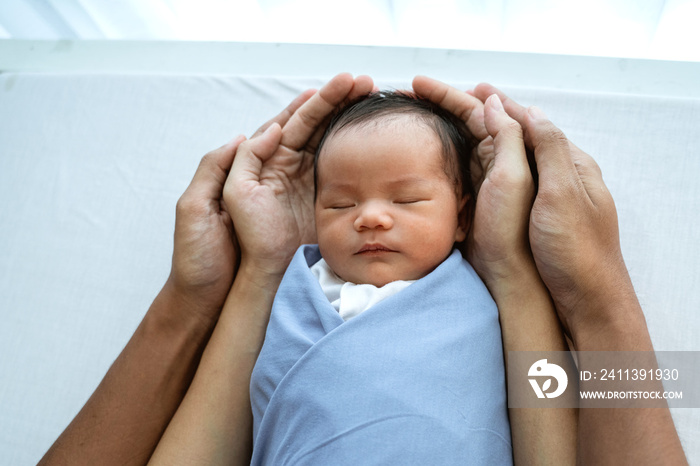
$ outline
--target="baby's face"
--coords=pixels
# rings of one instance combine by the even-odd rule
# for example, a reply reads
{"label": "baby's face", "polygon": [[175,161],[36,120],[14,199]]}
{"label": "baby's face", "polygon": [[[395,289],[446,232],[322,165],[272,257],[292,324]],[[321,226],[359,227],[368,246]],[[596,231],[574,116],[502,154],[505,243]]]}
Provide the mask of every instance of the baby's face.
{"label": "baby's face", "polygon": [[429,273],[449,255],[455,242],[464,240],[466,233],[457,218],[466,201],[457,199],[454,186],[444,169],[440,141],[433,131],[407,117],[402,117],[392,122],[382,122],[376,127],[353,127],[342,130],[326,140],[317,164],[317,198],[315,206],[316,229],[321,254],[335,273],[344,280],[359,284],[370,284],[380,287],[392,281],[418,279]]}

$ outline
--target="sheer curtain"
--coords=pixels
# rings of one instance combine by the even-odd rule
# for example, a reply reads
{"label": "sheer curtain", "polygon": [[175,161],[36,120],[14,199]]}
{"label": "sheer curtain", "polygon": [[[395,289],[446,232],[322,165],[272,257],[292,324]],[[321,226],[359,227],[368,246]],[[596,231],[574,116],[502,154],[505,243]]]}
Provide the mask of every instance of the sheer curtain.
{"label": "sheer curtain", "polygon": [[0,38],[23,39],[74,39],[193,40],[272,42],[399,46],[548,53],[700,61],[700,29],[696,24],[700,16],[700,0],[492,0],[232,0],[29,0],[3,0],[0,4]]}

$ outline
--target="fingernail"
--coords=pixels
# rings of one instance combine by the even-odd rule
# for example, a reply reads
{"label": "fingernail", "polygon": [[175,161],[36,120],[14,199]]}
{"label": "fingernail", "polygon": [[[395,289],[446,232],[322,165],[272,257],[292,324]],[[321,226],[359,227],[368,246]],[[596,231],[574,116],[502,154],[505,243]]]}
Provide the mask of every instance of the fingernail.
{"label": "fingernail", "polygon": [[276,123],[273,123],[268,126],[268,127],[264,132],[263,134],[269,134],[272,130]]}
{"label": "fingernail", "polygon": [[498,111],[504,111],[504,108],[500,99],[497,94],[493,94],[490,98],[490,101],[493,108]]}
{"label": "fingernail", "polygon": [[547,115],[545,114],[543,110],[536,106],[532,106],[528,108],[528,110],[529,114],[535,119],[548,119]]}
{"label": "fingernail", "polygon": [[227,145],[234,145],[239,144],[245,140],[247,138],[243,135],[239,135],[235,137],[228,142]]}

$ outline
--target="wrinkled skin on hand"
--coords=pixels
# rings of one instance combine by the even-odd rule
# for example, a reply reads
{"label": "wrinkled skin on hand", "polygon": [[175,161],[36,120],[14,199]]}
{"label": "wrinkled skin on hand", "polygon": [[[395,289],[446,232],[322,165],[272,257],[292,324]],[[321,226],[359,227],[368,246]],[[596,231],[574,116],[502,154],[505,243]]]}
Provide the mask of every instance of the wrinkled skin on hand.
{"label": "wrinkled skin on hand", "polygon": [[173,253],[171,273],[166,284],[196,317],[208,324],[217,318],[234,277],[234,271],[238,256],[238,249],[229,212],[223,202],[221,195],[224,183],[237,149],[245,137],[239,136],[227,144],[209,153],[203,157],[192,181],[177,203]]}

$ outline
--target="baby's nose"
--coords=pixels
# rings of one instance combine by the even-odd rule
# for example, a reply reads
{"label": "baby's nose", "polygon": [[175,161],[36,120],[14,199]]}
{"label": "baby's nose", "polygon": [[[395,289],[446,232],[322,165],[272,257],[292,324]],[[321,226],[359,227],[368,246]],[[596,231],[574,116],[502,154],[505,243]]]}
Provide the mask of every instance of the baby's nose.
{"label": "baby's nose", "polygon": [[384,201],[370,201],[364,203],[360,206],[359,213],[354,223],[355,229],[359,231],[370,229],[390,229],[393,225],[393,219],[389,208]]}

